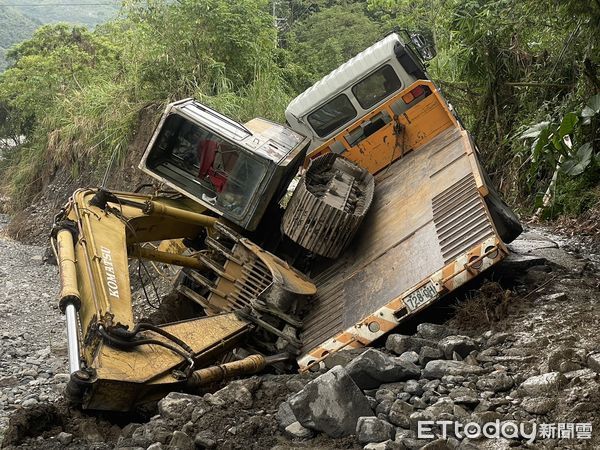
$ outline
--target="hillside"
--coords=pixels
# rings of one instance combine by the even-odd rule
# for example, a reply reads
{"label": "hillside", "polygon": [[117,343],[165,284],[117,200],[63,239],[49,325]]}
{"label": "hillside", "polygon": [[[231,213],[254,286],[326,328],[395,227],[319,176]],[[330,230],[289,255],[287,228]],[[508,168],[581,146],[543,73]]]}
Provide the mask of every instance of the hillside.
{"label": "hillside", "polygon": [[115,17],[120,7],[120,2],[113,0],[103,0],[99,2],[86,1],[91,4],[87,6],[81,0],[2,0],[0,4],[0,72],[6,69],[10,62],[6,60],[6,51],[15,44],[31,37],[35,29],[41,25],[61,22],[92,27],[105,22]]}
{"label": "hillside", "polygon": [[6,67],[5,55],[7,50],[14,44],[30,37],[35,29],[42,23],[36,19],[26,15],[18,9],[0,4],[0,71],[3,71]]}
{"label": "hillside", "polygon": [[[92,27],[98,24],[103,23],[115,17],[120,7],[121,2],[117,0],[87,0],[83,1],[79,0],[10,0],[10,4],[18,5],[14,8],[26,16],[43,24],[64,22]],[[87,7],[85,3],[91,4]]]}

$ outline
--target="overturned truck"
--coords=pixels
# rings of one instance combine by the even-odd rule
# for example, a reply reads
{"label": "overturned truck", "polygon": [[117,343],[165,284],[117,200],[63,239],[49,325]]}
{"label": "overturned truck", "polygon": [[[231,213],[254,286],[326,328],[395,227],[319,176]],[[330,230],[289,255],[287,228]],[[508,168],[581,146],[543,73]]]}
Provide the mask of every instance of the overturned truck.
{"label": "overturned truck", "polygon": [[[70,372],[69,397],[86,408],[124,411],[177,389],[194,389],[228,377],[258,372],[270,364],[275,371],[317,369],[327,356],[343,349],[364,347],[506,257],[508,243],[522,231],[515,216],[493,191],[481,167],[473,141],[427,74],[417,47],[393,33],[334,71],[295,99],[286,109],[287,127],[257,118],[242,125],[189,98],[168,106],[142,158],[139,168],[161,183],[153,194],[117,192],[101,189],[79,189],[56,217],[52,234],[61,272],[60,306],[67,318]],[[134,321],[128,264],[139,259],[179,268],[173,287],[182,300],[198,306],[201,312],[188,320],[160,324]]]}

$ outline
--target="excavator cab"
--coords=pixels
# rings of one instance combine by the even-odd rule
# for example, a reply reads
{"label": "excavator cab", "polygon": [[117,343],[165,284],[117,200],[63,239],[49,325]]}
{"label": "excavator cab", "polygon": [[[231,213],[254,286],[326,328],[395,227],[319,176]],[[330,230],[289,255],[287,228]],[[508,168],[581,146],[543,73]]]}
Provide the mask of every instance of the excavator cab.
{"label": "excavator cab", "polygon": [[249,231],[254,231],[270,203],[279,199],[304,158],[309,142],[305,137],[282,126],[263,119],[254,119],[246,124],[242,125],[191,99],[188,99],[168,105],[159,125],[148,146],[140,165],[143,171],[185,195],[197,201],[212,211]]}

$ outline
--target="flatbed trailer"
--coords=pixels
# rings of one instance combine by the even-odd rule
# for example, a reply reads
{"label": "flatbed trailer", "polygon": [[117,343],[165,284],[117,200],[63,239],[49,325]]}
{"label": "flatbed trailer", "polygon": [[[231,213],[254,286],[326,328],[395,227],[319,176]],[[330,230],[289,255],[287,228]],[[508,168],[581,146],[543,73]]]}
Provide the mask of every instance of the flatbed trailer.
{"label": "flatbed trailer", "polygon": [[[301,338],[304,344],[303,355],[298,359],[301,370],[306,370],[336,351],[365,346],[387,333],[409,317],[422,310],[503,259],[508,253],[486,202],[490,189],[478,161],[474,144],[434,85],[428,81],[418,81],[311,153],[309,159],[334,150],[375,173],[375,190],[373,204],[353,242],[341,257],[314,277],[318,294],[305,321]],[[357,135],[366,124],[374,123],[373,117],[385,124],[352,146],[348,142],[348,137]],[[403,98],[415,90],[429,93],[407,109]],[[404,142],[400,149],[388,144],[395,141]]]}

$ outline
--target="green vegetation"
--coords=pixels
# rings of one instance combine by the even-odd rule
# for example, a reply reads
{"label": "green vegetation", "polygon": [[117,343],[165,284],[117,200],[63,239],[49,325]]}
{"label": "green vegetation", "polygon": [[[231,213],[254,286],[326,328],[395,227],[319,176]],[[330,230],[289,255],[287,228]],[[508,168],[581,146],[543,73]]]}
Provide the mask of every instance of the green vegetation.
{"label": "green vegetation", "polygon": [[102,169],[115,150],[122,157],[132,137],[140,110],[150,105],[162,105],[170,100],[192,96],[242,121],[258,115],[281,121],[286,102],[306,87],[395,27],[419,31],[437,44],[438,56],[430,63],[430,72],[473,133],[492,178],[511,202],[529,214],[537,211],[547,217],[563,214],[577,215],[599,201],[599,73],[600,2],[580,0],[371,0],[367,2],[336,0],[301,0],[277,1],[276,14],[283,19],[276,30],[268,0],[182,0],[177,2],[128,0],[117,18],[91,31],[80,27],[46,24],[32,38],[9,51],[16,64],[0,76],[0,130],[4,136],[26,135],[27,141],[3,160],[5,188],[17,209],[26,205],[48,182],[57,167],[66,166],[77,172],[82,164]]}

